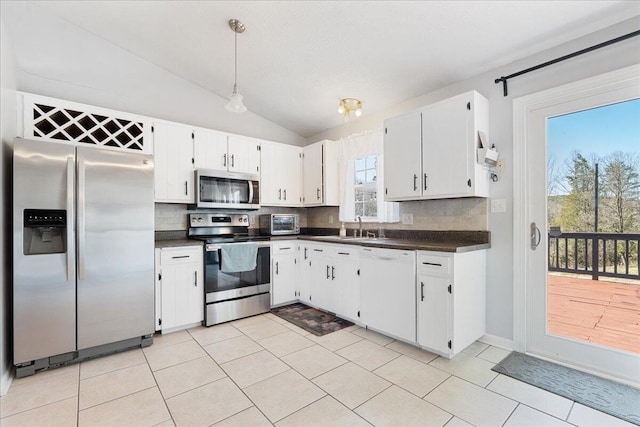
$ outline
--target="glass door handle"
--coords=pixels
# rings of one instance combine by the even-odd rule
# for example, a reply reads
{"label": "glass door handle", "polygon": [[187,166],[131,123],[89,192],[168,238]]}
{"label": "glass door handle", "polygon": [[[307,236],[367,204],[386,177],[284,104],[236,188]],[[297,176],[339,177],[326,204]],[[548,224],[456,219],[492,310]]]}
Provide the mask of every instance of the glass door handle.
{"label": "glass door handle", "polygon": [[541,241],[541,233],[535,222],[532,222],[530,227],[530,231],[531,249],[534,250],[538,247]]}

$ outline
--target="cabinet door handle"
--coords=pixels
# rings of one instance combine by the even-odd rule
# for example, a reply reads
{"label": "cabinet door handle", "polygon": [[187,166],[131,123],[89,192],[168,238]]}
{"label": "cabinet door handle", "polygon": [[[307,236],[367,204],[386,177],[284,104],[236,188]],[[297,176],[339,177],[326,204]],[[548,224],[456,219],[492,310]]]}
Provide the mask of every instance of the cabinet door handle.
{"label": "cabinet door handle", "polygon": [[231,166],[233,169],[234,165],[234,159],[235,155],[233,153],[231,156]]}
{"label": "cabinet door handle", "polygon": [[223,157],[223,166],[226,167],[227,165],[227,154],[224,154]]}
{"label": "cabinet door handle", "polygon": [[314,251],[319,252],[323,252],[323,250],[321,249],[314,249]]}
{"label": "cabinet door handle", "polygon": [[279,189],[279,193],[278,200],[282,200],[282,189]]}
{"label": "cabinet door handle", "polygon": [[197,287],[197,271],[195,271],[194,274],[194,286]]}
{"label": "cabinet door handle", "polygon": [[335,267],[332,266],[331,269],[331,279],[334,280],[335,278]]}
{"label": "cabinet door handle", "polygon": [[286,202],[287,198],[287,191],[285,188],[283,192],[284,194],[284,199]]}
{"label": "cabinet door handle", "polygon": [[320,188],[317,188],[317,200],[320,200]]}
{"label": "cabinet door handle", "polygon": [[421,282],[421,301],[424,301],[424,284],[425,283]]}
{"label": "cabinet door handle", "polygon": [[428,186],[427,185],[427,175],[425,172],[424,177],[424,190],[427,190]]}
{"label": "cabinet door handle", "polygon": [[176,259],[187,258],[191,257],[188,255],[184,255],[182,256],[172,256],[172,259]]}
{"label": "cabinet door handle", "polygon": [[350,255],[350,253],[342,252],[338,252],[339,255]]}
{"label": "cabinet door handle", "polygon": [[327,277],[325,278],[329,279],[330,277],[330,266],[328,265],[326,266],[327,270]]}
{"label": "cabinet door handle", "polygon": [[437,263],[423,262],[422,264],[426,265],[435,266],[441,267],[443,265],[439,263]]}
{"label": "cabinet door handle", "polygon": [[279,262],[277,262],[275,263],[276,269],[276,275],[280,274],[279,273]]}
{"label": "cabinet door handle", "polygon": [[307,258],[307,252],[308,248],[305,247],[304,250],[304,260],[308,259]]}
{"label": "cabinet door handle", "polygon": [[185,195],[188,195],[188,181],[185,181]]}
{"label": "cabinet door handle", "polygon": [[290,247],[282,247],[278,250],[289,250],[292,248]]}
{"label": "cabinet door handle", "polygon": [[418,190],[417,189],[417,174],[414,174],[414,183],[413,181],[414,191]]}

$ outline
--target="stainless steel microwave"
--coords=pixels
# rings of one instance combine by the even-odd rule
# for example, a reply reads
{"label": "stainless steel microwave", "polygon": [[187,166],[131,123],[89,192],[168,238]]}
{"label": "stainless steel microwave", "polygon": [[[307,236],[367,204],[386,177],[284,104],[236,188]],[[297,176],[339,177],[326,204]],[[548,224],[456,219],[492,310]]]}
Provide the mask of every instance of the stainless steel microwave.
{"label": "stainless steel microwave", "polygon": [[203,169],[198,169],[196,172],[196,206],[199,208],[213,208],[218,209],[222,208],[237,209],[259,209],[259,176],[251,174],[232,172]]}
{"label": "stainless steel microwave", "polygon": [[299,215],[295,214],[264,214],[259,217],[260,233],[264,235],[287,235],[300,234],[299,219]]}

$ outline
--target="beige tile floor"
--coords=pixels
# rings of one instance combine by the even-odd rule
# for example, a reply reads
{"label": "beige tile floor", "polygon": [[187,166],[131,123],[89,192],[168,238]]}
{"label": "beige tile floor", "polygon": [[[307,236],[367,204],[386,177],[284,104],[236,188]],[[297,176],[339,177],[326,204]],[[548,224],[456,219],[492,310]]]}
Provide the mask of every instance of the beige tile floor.
{"label": "beige tile floor", "polygon": [[151,347],[134,350],[14,380],[8,394],[0,399],[0,427],[27,426],[250,426],[454,426],[578,426],[582,427],[631,426],[627,423],[569,400],[493,372],[490,368],[509,353],[505,350],[476,342],[451,361],[356,326],[318,338],[270,313],[208,328],[203,327],[156,336]]}

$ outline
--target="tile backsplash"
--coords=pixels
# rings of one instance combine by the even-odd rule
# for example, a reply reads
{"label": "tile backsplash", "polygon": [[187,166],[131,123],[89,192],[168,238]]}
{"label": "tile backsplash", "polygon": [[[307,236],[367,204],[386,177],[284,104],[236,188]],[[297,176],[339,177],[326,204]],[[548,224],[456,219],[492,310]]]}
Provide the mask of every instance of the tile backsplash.
{"label": "tile backsplash", "polygon": [[[377,230],[381,225],[384,229],[413,230],[459,230],[463,231],[476,230],[484,231],[488,230],[488,198],[463,198],[459,199],[451,199],[400,202],[400,218],[408,214],[413,215],[413,224],[391,223],[380,224],[376,223],[363,223],[363,228]],[[337,207],[307,208],[307,226],[317,228],[340,228],[339,211]],[[357,228],[357,222],[345,222],[347,228]],[[329,221],[333,216],[333,224]]]}
{"label": "tile backsplash", "polygon": [[[396,230],[479,230],[484,231],[488,230],[488,198],[462,198],[456,199],[413,201],[400,203],[400,218],[408,214],[413,215],[413,224],[391,223],[380,224],[376,223],[363,223],[363,228],[376,230],[381,226],[385,229]],[[296,213],[300,215],[300,225],[303,229],[307,227],[318,228],[340,228],[338,207],[290,208],[264,207],[259,210],[247,212],[250,216],[255,216],[255,222],[250,228],[258,228],[257,215],[271,213]],[[155,231],[187,230],[188,226],[188,213],[197,211],[190,210],[187,204],[175,204],[155,203]],[[353,229],[356,223],[347,221],[346,226]]]}

